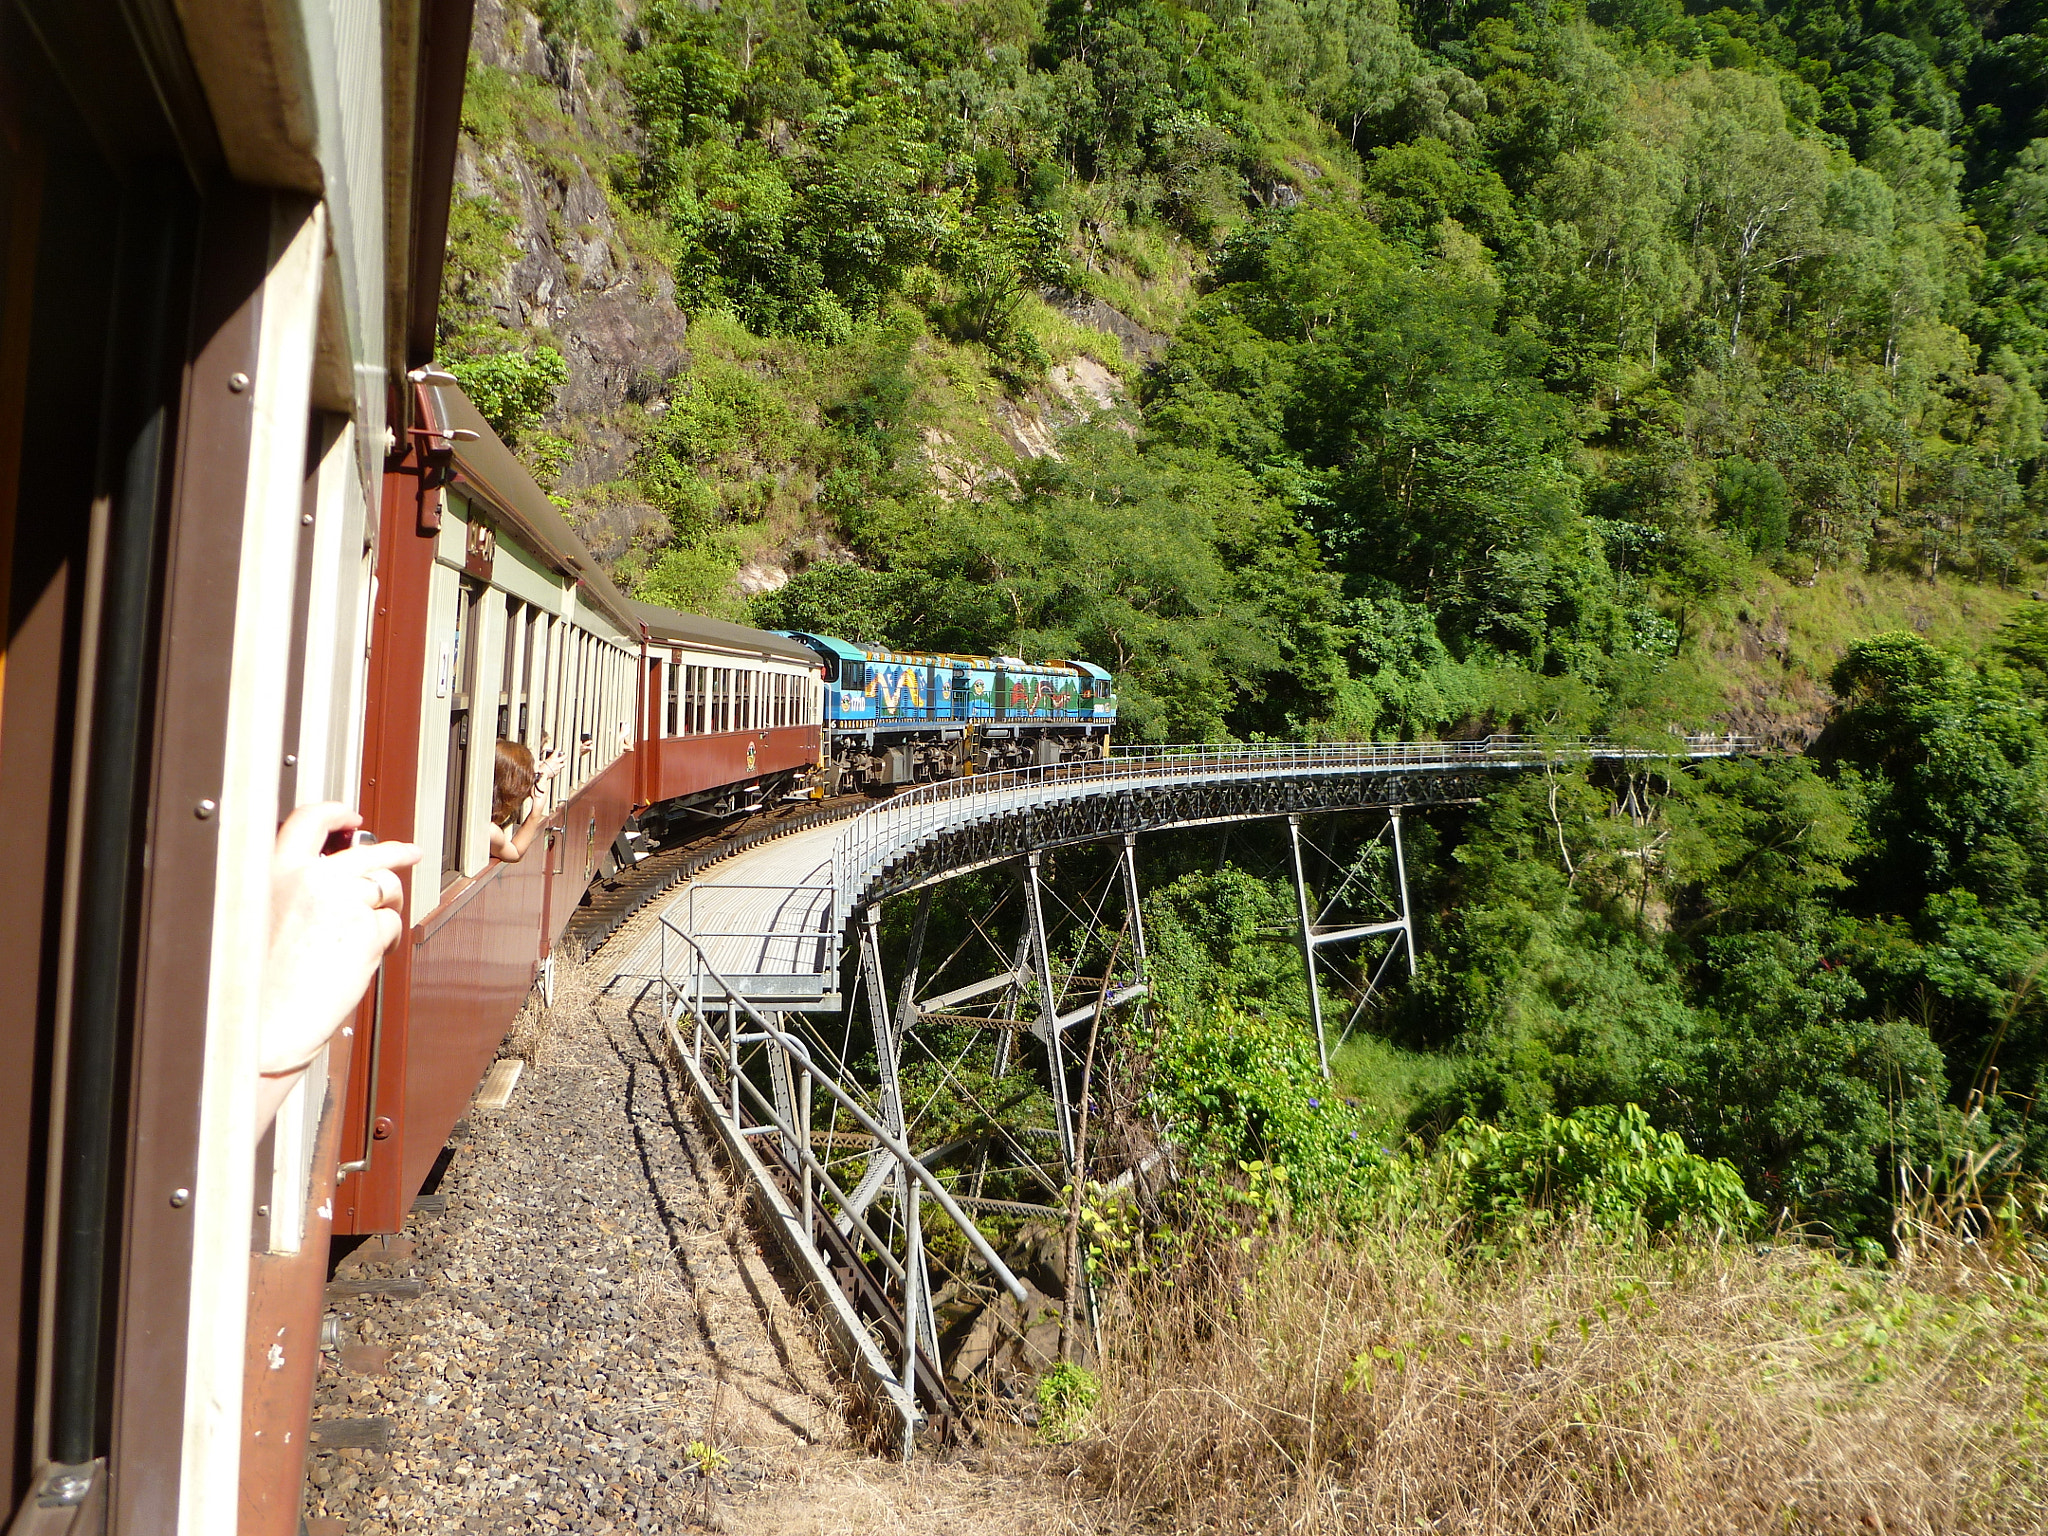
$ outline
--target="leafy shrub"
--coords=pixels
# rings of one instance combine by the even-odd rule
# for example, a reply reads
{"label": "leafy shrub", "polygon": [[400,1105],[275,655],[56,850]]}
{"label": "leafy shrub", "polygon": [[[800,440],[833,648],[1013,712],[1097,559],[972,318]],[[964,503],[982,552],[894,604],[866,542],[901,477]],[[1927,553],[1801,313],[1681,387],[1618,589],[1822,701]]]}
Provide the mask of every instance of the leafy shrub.
{"label": "leafy shrub", "polygon": [[826,561],[806,567],[781,588],[755,600],[754,621],[766,628],[822,634],[867,644],[886,643],[903,628],[911,597],[905,579],[893,573],[875,571],[844,561]]}
{"label": "leafy shrub", "polygon": [[1435,1153],[1461,1176],[1463,1200],[1482,1231],[1550,1222],[1567,1213],[1583,1211],[1598,1227],[1624,1232],[1640,1221],[1654,1231],[1680,1226],[1740,1236],[1755,1227],[1760,1213],[1733,1165],[1693,1154],[1676,1134],[1655,1130],[1639,1106],[1588,1106],[1562,1118],[1547,1114],[1530,1127],[1509,1129],[1465,1119],[1441,1140]]}
{"label": "leafy shrub", "polygon": [[1174,1138],[1191,1149],[1196,1162],[1234,1174],[1250,1166],[1275,1169],[1288,1206],[1324,1211],[1339,1217],[1357,1208],[1386,1156],[1367,1134],[1370,1128],[1321,1076],[1312,1038],[1300,1024],[1246,1012],[1224,999],[1207,1007],[1161,1019],[1152,1044],[1154,1102]]}
{"label": "leafy shrub", "polygon": [[641,600],[686,612],[737,617],[736,604],[729,596],[731,580],[741,562],[732,552],[715,543],[671,548],[662,553],[636,588]]}
{"label": "leafy shrub", "polygon": [[481,415],[507,444],[516,444],[524,432],[540,422],[568,377],[567,362],[558,350],[541,345],[528,352],[506,352],[451,362],[448,367]]}
{"label": "leafy shrub", "polygon": [[1077,1439],[1085,1429],[1091,1414],[1101,1396],[1101,1383],[1094,1373],[1073,1363],[1062,1361],[1054,1364],[1039,1379],[1034,1392],[1041,1416],[1039,1432],[1042,1439],[1054,1443],[1065,1443]]}

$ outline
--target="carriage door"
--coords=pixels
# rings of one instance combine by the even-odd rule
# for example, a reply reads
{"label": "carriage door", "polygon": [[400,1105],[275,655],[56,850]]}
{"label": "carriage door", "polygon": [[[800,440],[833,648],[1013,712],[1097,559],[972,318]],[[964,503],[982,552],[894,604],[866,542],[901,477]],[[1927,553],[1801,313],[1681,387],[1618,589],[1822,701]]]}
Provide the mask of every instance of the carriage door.
{"label": "carriage door", "polygon": [[970,719],[972,691],[969,671],[966,667],[957,665],[953,668],[951,690],[952,718],[962,720]]}

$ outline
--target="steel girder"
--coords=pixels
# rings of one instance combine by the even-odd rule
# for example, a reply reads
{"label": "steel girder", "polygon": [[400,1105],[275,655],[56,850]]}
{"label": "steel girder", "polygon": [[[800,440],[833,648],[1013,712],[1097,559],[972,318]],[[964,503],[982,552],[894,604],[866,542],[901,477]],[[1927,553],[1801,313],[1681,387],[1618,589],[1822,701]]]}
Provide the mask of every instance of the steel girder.
{"label": "steel girder", "polygon": [[1388,772],[1324,772],[1227,777],[1134,788],[1105,784],[1100,792],[1071,795],[939,830],[882,867],[869,881],[858,902],[862,905],[1040,850],[1131,834],[1234,821],[1333,811],[1476,802],[1503,770],[1477,767]]}

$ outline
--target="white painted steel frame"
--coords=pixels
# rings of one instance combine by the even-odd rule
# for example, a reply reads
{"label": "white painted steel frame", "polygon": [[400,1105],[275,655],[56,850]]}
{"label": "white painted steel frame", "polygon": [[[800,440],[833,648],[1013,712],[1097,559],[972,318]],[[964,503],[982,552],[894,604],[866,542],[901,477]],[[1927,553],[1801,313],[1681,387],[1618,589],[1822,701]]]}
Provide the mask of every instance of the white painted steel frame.
{"label": "white painted steel frame", "polygon": [[273,214],[273,263],[263,283],[242,536],[235,602],[224,776],[216,799],[219,836],[212,924],[197,1172],[191,1198],[193,1226],[178,1529],[192,1533],[233,1531],[237,1518],[241,1413],[249,1282],[249,1214],[254,1202],[254,1134],[260,1044],[258,1002],[270,915],[270,867],[278,815],[289,654],[277,637],[290,633],[327,219],[321,206],[298,218],[281,198]]}
{"label": "white painted steel frame", "polygon": [[[915,1351],[932,1331],[918,1222],[919,1201],[928,1194],[955,1223],[994,1278],[1021,1306],[1028,1296],[1022,1284],[942,1183],[913,1152],[904,1138],[900,1096],[887,1103],[879,1120],[852,1093],[816,1066],[807,1046],[737,994],[737,981],[713,969],[702,947],[662,915],[661,925],[686,943],[724,1005],[706,1010],[701,997],[664,993],[664,1017],[670,1043],[690,1073],[698,1097],[771,1219],[771,1226],[794,1261],[819,1283],[830,1330],[852,1366],[900,1417],[903,1456],[908,1460],[921,1419],[915,1404]],[[891,1367],[818,1256],[807,1222],[820,1189],[840,1207],[843,1229],[861,1234],[905,1288],[904,1357],[900,1372]],[[812,1151],[809,1118],[812,1086],[820,1087],[873,1138],[873,1166],[894,1174],[905,1218],[907,1263],[895,1260],[886,1242],[866,1223],[861,1193],[847,1196]],[[753,1085],[743,1072],[742,1049],[750,1045],[778,1053],[799,1086],[795,1096],[804,1120],[792,1124],[783,1108]],[[797,1153],[804,1224],[746,1141],[761,1130],[776,1134]],[[726,1075],[730,1096],[718,1093],[706,1068],[707,1047]],[[760,1126],[746,1126],[740,1102],[743,1091],[766,1117]],[[694,1025],[687,1043],[680,1026],[685,1017]],[[742,1011],[752,1030],[737,1027]],[[912,976],[904,998],[915,995]]]}
{"label": "white painted steel frame", "polygon": [[1505,771],[1548,764],[1617,759],[1652,761],[1669,757],[1695,759],[1741,755],[1757,750],[1753,737],[1676,737],[1670,747],[1597,738],[1548,739],[1522,736],[1493,736],[1468,742],[1450,742],[1144,746],[1097,761],[1005,770],[915,786],[846,822],[833,851],[833,870],[843,927],[882,868],[915,847],[985,816],[1007,814],[1060,800],[1082,798],[1108,787],[1141,788],[1249,777],[1301,777],[1480,767]]}

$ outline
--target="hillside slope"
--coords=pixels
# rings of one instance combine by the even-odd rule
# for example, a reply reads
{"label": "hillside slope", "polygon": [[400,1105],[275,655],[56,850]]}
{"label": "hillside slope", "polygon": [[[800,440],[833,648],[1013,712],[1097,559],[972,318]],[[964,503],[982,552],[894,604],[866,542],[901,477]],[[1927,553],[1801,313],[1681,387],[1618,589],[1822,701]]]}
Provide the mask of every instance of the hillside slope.
{"label": "hillside slope", "polygon": [[[820,468],[803,437],[818,432],[845,389],[848,360],[814,346],[777,344],[715,314],[694,335],[656,227],[618,192],[615,177],[644,150],[616,48],[596,49],[509,0],[478,0],[460,154],[443,330],[450,358],[522,361],[544,348],[561,354],[562,369],[487,368],[482,376],[525,459],[610,571],[631,585],[678,540],[672,512],[654,504],[640,478],[678,393],[758,391],[772,424],[749,423],[743,442],[714,449],[716,508],[702,519],[728,535],[692,559],[671,559],[664,592],[701,609],[741,616],[745,598],[774,589],[809,561],[847,557],[833,513],[819,509]],[[1019,464],[1049,454],[1063,429],[1128,402],[1133,371],[1158,360],[1190,285],[1200,254],[1170,239],[1159,242],[1168,278],[1156,284],[1109,255],[1102,285],[1122,283],[1149,326],[1093,293],[1050,290],[1025,297],[1032,329],[1049,346],[1040,372],[1028,381],[993,378],[984,361],[936,336],[920,337],[916,402],[922,458],[935,494],[970,497],[986,482],[1014,483]]]}
{"label": "hillside slope", "polygon": [[1879,5],[1842,0],[1777,16],[1487,4],[1439,17],[1382,0],[1275,0],[1256,11],[1145,0],[744,0],[711,12],[658,0],[481,0],[444,310],[444,353],[621,582],[677,605],[917,644],[1088,655],[1124,674],[1134,734],[1403,733],[1500,724],[1611,725],[1631,717],[1730,722],[1796,743],[1819,728],[1830,671],[1849,638],[1901,626],[1969,649],[2037,582],[2044,508],[2041,387],[2048,382],[2048,122],[2031,91],[2038,0],[1920,35]]}

